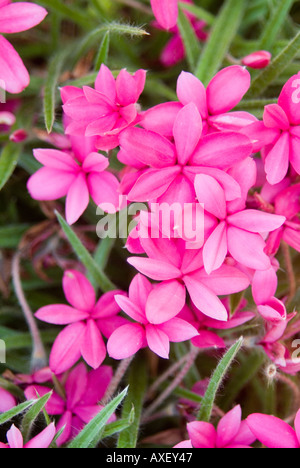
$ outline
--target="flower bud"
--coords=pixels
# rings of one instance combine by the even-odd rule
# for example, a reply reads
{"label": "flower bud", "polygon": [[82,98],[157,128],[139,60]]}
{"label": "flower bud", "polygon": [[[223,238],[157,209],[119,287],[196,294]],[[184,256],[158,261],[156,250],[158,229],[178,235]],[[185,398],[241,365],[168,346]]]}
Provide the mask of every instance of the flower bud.
{"label": "flower bud", "polygon": [[251,54],[242,59],[242,64],[248,67],[255,69],[261,69],[266,67],[270,64],[272,56],[270,52],[266,51],[256,51],[258,52],[254,52]]}

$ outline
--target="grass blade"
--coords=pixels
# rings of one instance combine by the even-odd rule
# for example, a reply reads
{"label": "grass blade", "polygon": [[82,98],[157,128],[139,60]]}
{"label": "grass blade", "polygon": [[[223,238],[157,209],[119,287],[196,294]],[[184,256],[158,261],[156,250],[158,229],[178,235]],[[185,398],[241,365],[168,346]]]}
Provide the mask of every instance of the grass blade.
{"label": "grass blade", "polygon": [[21,151],[21,146],[17,144],[13,143],[9,143],[5,145],[1,153],[0,160],[0,190],[3,188],[13,173],[18,161]]}
{"label": "grass blade", "polygon": [[37,400],[31,407],[25,415],[22,421],[22,432],[24,440],[25,441],[27,442],[29,438],[30,433],[35,421],[41,412],[42,411],[52,395],[52,391]]}
{"label": "grass blade", "polygon": [[106,64],[108,57],[110,42],[110,33],[111,32],[107,31],[101,43],[95,62],[95,69],[97,72],[100,68],[102,64]]}
{"label": "grass blade", "polygon": [[269,21],[264,28],[264,30],[260,40],[258,48],[261,50],[270,50],[273,45],[277,35],[279,32],[294,1],[295,0],[280,0],[277,7],[274,12]]}
{"label": "grass blade", "polygon": [[191,70],[194,70],[195,66],[198,61],[199,57],[201,51],[199,41],[191,24],[187,17],[183,12],[182,8],[179,8],[178,25],[185,49],[188,62]]}
{"label": "grass blade", "polygon": [[31,401],[27,401],[0,415],[0,425],[1,425],[9,421],[16,416],[22,413],[32,406],[35,402],[34,400],[29,400]]}

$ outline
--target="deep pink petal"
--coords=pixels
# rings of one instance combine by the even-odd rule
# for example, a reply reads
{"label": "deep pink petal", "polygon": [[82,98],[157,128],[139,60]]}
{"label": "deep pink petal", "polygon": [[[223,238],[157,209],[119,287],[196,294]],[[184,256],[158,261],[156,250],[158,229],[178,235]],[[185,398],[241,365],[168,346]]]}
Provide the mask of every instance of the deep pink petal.
{"label": "deep pink petal", "polygon": [[290,161],[293,167],[298,174],[300,174],[300,159],[299,155],[300,143],[300,139],[296,137],[292,137],[291,139],[290,137]]}
{"label": "deep pink petal", "polygon": [[224,219],[226,216],[226,203],[225,194],[223,189],[217,181],[212,177],[208,175],[204,174],[198,174],[195,179],[195,189],[197,197],[199,202],[204,204],[204,209],[215,216],[220,219]]}
{"label": "deep pink petal", "polygon": [[194,102],[200,113],[201,117],[205,119],[207,116],[207,108],[206,91],[204,86],[192,73],[182,72],[178,78],[177,87],[177,94],[180,101],[184,106],[192,102]]}
{"label": "deep pink petal", "polygon": [[290,123],[293,125],[299,125],[300,121],[299,96],[300,76],[298,72],[298,74],[291,77],[284,86],[280,94],[278,101],[279,106],[282,107],[286,114]]}
{"label": "deep pink petal", "polygon": [[51,423],[50,425],[39,434],[28,442],[28,443],[23,447],[28,449],[41,448],[48,448],[52,442],[55,436],[56,432],[55,424]]}
{"label": "deep pink petal", "polygon": [[224,340],[215,333],[205,330],[199,330],[199,332],[198,336],[194,337],[191,341],[194,346],[200,348],[200,349],[215,348],[226,348],[226,344],[225,344]]}
{"label": "deep pink petal", "polygon": [[175,279],[181,276],[180,270],[174,266],[164,261],[154,259],[146,258],[134,257],[130,257],[127,262],[143,274],[147,276],[152,279],[160,281],[169,280]]}
{"label": "deep pink petal", "polygon": [[168,102],[153,107],[146,111],[142,115],[142,119],[140,125],[146,129],[167,137],[173,137],[173,128],[176,117],[178,113],[182,108],[181,104],[177,102]]}
{"label": "deep pink petal", "polygon": [[118,210],[119,206],[119,181],[114,175],[109,172],[105,172],[99,173],[93,172],[88,175],[88,187],[90,195],[94,202],[104,211],[108,213],[114,213]]}
{"label": "deep pink petal", "polygon": [[262,304],[267,303],[268,300],[275,295],[277,288],[278,282],[277,275],[275,269],[272,267],[267,270],[261,271],[256,271],[253,277],[252,282],[252,294],[256,304]]}
{"label": "deep pink petal", "polygon": [[76,163],[74,158],[70,154],[65,152],[52,149],[35,149],[33,152],[36,159],[42,164],[47,167],[61,171],[72,172],[78,172],[79,168],[78,164]]}
{"label": "deep pink petal", "polygon": [[145,305],[145,303],[143,308],[133,302],[128,298],[123,296],[118,296],[118,294],[115,298],[115,299],[121,310],[122,310],[130,317],[134,320],[142,324],[144,324],[148,322],[147,318],[146,320],[144,309]]}
{"label": "deep pink petal", "polygon": [[238,66],[231,66],[222,70],[212,79],[207,88],[207,94],[208,108],[211,114],[213,115],[227,112],[235,107],[242,99],[250,87],[251,79],[250,73],[244,67]]}
{"label": "deep pink petal", "polygon": [[145,309],[145,305],[148,297],[153,288],[153,287],[149,280],[142,275],[141,274],[137,274],[133,279],[129,287],[129,297],[139,308],[143,310]]}
{"label": "deep pink petal", "polygon": [[166,333],[154,325],[150,324],[146,326],[146,338],[149,348],[156,354],[161,357],[165,359],[169,359],[170,346],[170,342],[168,337]]}
{"label": "deep pink petal", "polygon": [[0,388],[0,413],[3,413],[8,411],[16,406],[16,401],[14,397],[6,390],[2,388]]}
{"label": "deep pink petal", "polygon": [[110,99],[112,103],[114,103],[116,99],[116,87],[115,80],[112,73],[111,72],[106,65],[102,64],[95,83],[95,89],[100,92],[106,96]]}
{"label": "deep pink petal", "polygon": [[61,374],[72,367],[79,359],[81,355],[81,351],[80,348],[82,339],[84,335],[86,327],[84,323],[80,322],[68,326],[59,334],[54,343],[50,355],[50,359],[49,364],[52,371],[57,375]]}
{"label": "deep pink petal", "polygon": [[198,335],[196,328],[186,321],[180,318],[176,317],[162,324],[157,327],[161,330],[166,334],[171,342],[182,342],[190,339]]}
{"label": "deep pink petal", "polygon": [[67,222],[71,225],[75,223],[80,217],[84,212],[88,206],[89,202],[89,192],[87,184],[85,175],[82,173],[80,173],[71,185],[68,191],[66,201],[66,218]]}
{"label": "deep pink petal", "polygon": [[230,226],[227,231],[228,249],[230,253],[237,262],[256,270],[264,270],[270,268],[270,258],[263,252],[266,246],[264,240],[259,234],[251,233],[235,227]]}
{"label": "deep pink petal", "polygon": [[19,2],[16,4],[12,3],[1,7],[0,28],[0,33],[16,33],[20,32],[25,31],[32,28],[42,22],[48,13],[44,8],[38,5],[32,3],[26,2]]}
{"label": "deep pink petal", "polygon": [[128,199],[132,201],[141,202],[147,202],[155,199],[161,196],[168,188],[175,179],[180,170],[178,166],[173,167],[162,169],[155,169],[149,170],[139,177],[139,178],[131,190],[128,195]]}
{"label": "deep pink petal", "polygon": [[94,152],[91,152],[84,160],[82,166],[85,172],[98,172],[100,173],[104,171],[109,165],[109,159],[104,156],[98,153]]}
{"label": "deep pink petal", "polygon": [[217,227],[206,242],[203,249],[203,255],[204,267],[207,273],[209,274],[213,271],[221,267],[226,257],[228,249],[227,246],[226,224],[222,221]]}
{"label": "deep pink petal", "polygon": [[172,28],[177,24],[178,12],[178,7],[177,0],[170,0],[166,1],[162,0],[151,0],[151,4],[154,15],[158,22],[163,28],[168,30]]}
{"label": "deep pink petal", "polygon": [[117,329],[110,337],[107,344],[107,349],[109,356],[113,358],[118,360],[125,359],[132,356],[138,352],[142,347],[144,343],[145,337],[145,330],[141,325],[137,324],[127,324]]}
{"label": "deep pink petal", "polygon": [[185,304],[186,297],[186,293],[184,285],[177,281],[167,281],[169,282],[164,282],[156,286],[150,293],[146,305],[146,316],[149,322],[153,324],[161,324],[168,321],[176,316],[181,311]]}
{"label": "deep pink petal", "polygon": [[272,105],[267,105],[264,110],[264,114],[263,119],[265,126],[269,128],[275,128],[283,130],[288,130],[290,126],[287,116],[282,108],[277,104],[270,104]]}
{"label": "deep pink petal", "polygon": [[223,264],[219,269],[214,271],[208,275],[204,269],[200,270],[192,275],[200,282],[201,282],[217,295],[226,295],[231,294],[245,290],[249,285],[250,282],[248,276],[239,269],[233,266]]}
{"label": "deep pink petal", "polygon": [[84,335],[81,342],[81,353],[83,358],[91,368],[95,369],[99,368],[106,356],[106,347],[103,340],[102,336],[94,320],[88,320]]}
{"label": "deep pink petal", "polygon": [[194,151],[200,139],[202,132],[202,120],[200,115],[195,104],[194,103],[190,103],[181,110],[178,114],[175,121],[173,131],[175,142],[178,158],[178,162],[182,165],[186,165],[186,164]]}
{"label": "deep pink petal", "polygon": [[289,142],[290,140],[288,132],[284,132],[280,137],[269,153],[267,154],[265,162],[265,169],[267,176],[267,181],[273,185],[278,183],[282,181],[286,175],[289,167],[290,144]]}
{"label": "deep pink petal", "polygon": [[220,421],[217,428],[217,445],[219,448],[224,447],[230,444],[234,440],[238,433],[240,428],[241,423],[241,419],[242,413],[240,405],[238,405],[225,415]]}
{"label": "deep pink petal", "polygon": [[190,437],[193,448],[215,448],[216,440],[216,432],[212,424],[205,422],[192,422],[187,425],[187,429]]}
{"label": "deep pink petal", "polygon": [[299,448],[299,443],[295,432],[288,424],[276,417],[270,415],[258,414],[252,414],[247,418],[247,422],[251,430],[258,440],[264,445],[269,448]]}
{"label": "deep pink petal", "polygon": [[277,229],[283,225],[286,220],[286,217],[263,212],[258,210],[249,209],[234,214],[228,217],[227,220],[229,224],[242,229],[252,232],[261,233],[273,231]]}
{"label": "deep pink petal", "polygon": [[0,34],[0,81],[5,84],[5,90],[11,93],[16,94],[20,93],[28,86],[30,82],[30,78],[27,70],[24,65],[22,60],[19,55],[11,44]]}
{"label": "deep pink petal", "polygon": [[[62,415],[65,409],[66,403],[57,393],[53,392],[45,407],[48,414],[53,415]],[[36,400],[36,399],[44,396],[52,390],[47,387],[35,384],[26,388],[24,392],[25,396],[26,396],[27,400]]]}
{"label": "deep pink petal", "polygon": [[77,309],[90,312],[93,308],[95,306],[96,298],[94,289],[89,280],[81,273],[75,270],[67,270],[64,275],[63,280],[63,287],[66,298],[71,305]]}
{"label": "deep pink petal", "polygon": [[32,175],[28,181],[27,187],[30,194],[33,199],[46,201],[59,199],[67,195],[69,189],[77,176],[71,172],[59,171],[51,168],[45,167],[40,169],[33,175]]}
{"label": "deep pink petal", "polygon": [[60,304],[54,304],[56,305],[51,305],[43,307],[36,312],[35,316],[40,320],[49,323],[59,325],[65,325],[77,322],[85,319],[90,315],[86,311],[73,308],[66,305]]}

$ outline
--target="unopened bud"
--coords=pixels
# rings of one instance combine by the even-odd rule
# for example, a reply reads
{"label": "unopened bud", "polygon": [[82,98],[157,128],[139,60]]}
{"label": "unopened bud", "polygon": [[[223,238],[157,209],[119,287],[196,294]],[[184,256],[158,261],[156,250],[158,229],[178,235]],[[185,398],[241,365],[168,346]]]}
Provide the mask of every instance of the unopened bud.
{"label": "unopened bud", "polygon": [[18,143],[22,142],[27,139],[28,135],[26,131],[22,129],[19,129],[12,133],[9,138],[11,142]]}
{"label": "unopened bud", "polygon": [[248,67],[255,69],[261,69],[266,67],[270,64],[272,56],[270,52],[266,51],[258,51],[249,55],[242,59],[242,64]]}

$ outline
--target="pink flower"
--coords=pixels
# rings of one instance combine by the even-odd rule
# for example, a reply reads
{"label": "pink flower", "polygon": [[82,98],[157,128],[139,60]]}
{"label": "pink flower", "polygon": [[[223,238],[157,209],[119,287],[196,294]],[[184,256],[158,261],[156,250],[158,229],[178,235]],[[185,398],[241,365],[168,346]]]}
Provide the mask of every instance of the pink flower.
{"label": "pink flower", "polygon": [[49,447],[55,437],[56,431],[54,423],[52,423],[39,434],[24,445],[23,437],[21,431],[13,425],[7,433],[6,438],[7,436],[8,445],[0,443],[0,448],[21,449],[23,448],[28,449],[49,448]]}
{"label": "pink flower", "polygon": [[[46,10],[40,6],[26,2],[11,3],[11,0],[0,0],[0,32],[4,34],[17,33],[29,30],[43,21],[47,14]],[[29,85],[30,79],[29,75],[19,55],[11,44],[0,34],[0,87],[3,87],[1,82],[4,82],[5,89],[10,93],[17,94],[21,92]]]}
{"label": "pink flower", "polygon": [[248,135],[252,141],[256,141],[255,148],[257,150],[263,149],[263,156],[267,181],[272,185],[277,184],[283,180],[287,174],[291,166],[300,175],[300,159],[299,155],[300,147],[300,132],[299,93],[300,73],[290,78],[283,88],[278,99],[278,104],[272,104],[265,107],[263,122],[259,122],[252,124],[244,129],[244,133]]}
{"label": "pink flower", "polygon": [[251,448],[250,445],[257,439],[250,430],[246,421],[241,421],[242,414],[241,407],[238,405],[220,419],[216,430],[212,424],[205,422],[194,422],[188,423],[187,428],[190,439],[179,444],[173,448]]}
{"label": "pink flower", "polygon": [[150,0],[152,9],[155,17],[162,28],[168,30],[176,26],[178,17],[178,0]]}
{"label": "pink flower", "polygon": [[3,413],[8,411],[16,406],[16,399],[6,390],[2,388],[0,388],[0,413]]}
{"label": "pink flower", "polygon": [[[103,366],[95,370],[88,372],[85,365],[82,363],[77,366],[68,374],[60,377],[60,380],[65,392],[65,398],[63,398],[54,391],[46,406],[46,411],[51,415],[61,415],[57,427],[57,431],[66,426],[63,432],[57,441],[57,445],[61,446],[74,436],[91,420],[104,408],[99,403],[103,397],[112,378],[112,368],[107,366]],[[41,397],[50,392],[50,388],[39,385],[30,385],[25,391],[25,395],[27,399],[37,399],[37,394]],[[116,419],[113,416],[110,422]]]}
{"label": "pink flower", "polygon": [[270,64],[272,57],[271,53],[267,51],[258,51],[254,52],[249,55],[248,55],[242,59],[242,64],[251,68],[256,69],[261,69],[266,67]]}
{"label": "pink flower", "polygon": [[196,194],[199,202],[204,204],[204,209],[218,219],[219,223],[205,244],[203,250],[203,258],[205,270],[209,274],[223,264],[228,252],[239,263],[255,270],[266,270],[271,266],[270,259],[264,252],[266,245],[262,235],[279,228],[285,221],[285,217],[250,209],[240,211],[232,210],[230,205],[227,205],[224,191],[220,184],[212,177],[208,175],[202,174],[196,176],[195,183]]}
{"label": "pink flower", "polygon": [[[130,191],[128,197],[131,201],[152,201],[157,199],[159,203],[166,202],[194,203],[195,199],[194,180],[197,173],[211,173],[224,180],[224,171],[250,156],[252,149],[249,139],[236,132],[223,132],[202,136],[203,126],[201,117],[195,104],[191,102],[177,113],[172,132],[174,144],[165,137],[154,132],[139,128],[131,128],[123,131],[120,137],[120,144],[121,150],[118,157],[121,162],[134,166],[143,164],[146,169],[141,170],[140,175]],[[239,190],[236,197],[241,195]]]}
{"label": "pink flower", "polygon": [[114,296],[122,291],[114,291],[104,294],[97,303],[94,289],[91,284],[83,274],[73,270],[65,271],[63,279],[63,287],[66,298],[71,306],[60,304],[43,307],[37,311],[35,315],[39,319],[48,323],[59,325],[68,325],[58,336],[53,345],[50,356],[50,368],[55,374],[59,374],[69,369],[79,360],[80,356],[93,368],[97,369],[106,357],[106,347],[101,334],[111,333],[113,326],[119,326],[120,321],[117,315],[119,310],[114,300]]}
{"label": "pink flower", "polygon": [[275,416],[262,414],[251,414],[246,421],[251,431],[260,442],[265,446],[269,448],[300,448],[300,409],[295,417],[295,430],[288,424]]}
{"label": "pink flower", "polygon": [[[141,348],[148,345],[151,350],[159,356],[165,359],[169,359],[170,342],[180,342],[188,340],[198,334],[196,329],[186,321],[179,318],[174,319],[172,309],[177,300],[183,308],[181,298],[177,293],[181,286],[171,283],[161,286],[154,286],[143,276],[139,274],[133,279],[129,289],[129,297],[119,296],[115,296],[116,301],[122,310],[137,323],[129,323],[118,328],[110,337],[108,341],[107,347],[109,355],[115,359],[123,359],[132,356]],[[159,301],[156,292],[158,289],[168,291],[172,294],[172,302],[168,303],[169,295],[163,300]]]}
{"label": "pink flower", "polygon": [[[239,131],[243,128],[258,121],[254,116],[246,112],[237,111],[235,112],[230,112],[242,99],[249,89],[251,80],[250,74],[245,68],[238,65],[234,65],[223,69],[215,75],[206,88],[200,80],[191,73],[183,72],[180,75],[177,82],[177,95],[180,102],[170,102],[158,105],[143,113],[141,124],[145,129],[154,131],[168,137],[172,137],[174,122],[178,113],[182,106],[186,106],[191,103],[195,104],[202,119],[203,127],[203,136],[209,132],[224,131]],[[226,145],[222,148],[225,149]]]}
{"label": "pink flower", "polygon": [[34,150],[34,156],[44,166],[35,173],[29,180],[27,186],[30,193],[31,197],[37,200],[55,200],[60,198],[66,196],[66,218],[68,223],[72,224],[76,222],[84,212],[89,204],[90,196],[96,204],[106,212],[114,212],[118,210],[119,206],[119,183],[116,177],[106,170],[109,165],[109,160],[104,156],[95,152],[94,145],[94,139],[86,138],[71,138],[73,152],[68,152],[51,149],[38,149]]}
{"label": "pink flower", "polygon": [[202,313],[209,317],[222,321],[228,321],[228,313],[224,305],[217,296],[225,295],[244,290],[249,286],[249,278],[237,268],[225,264],[217,270],[208,275],[203,266],[203,259],[202,250],[186,249],[186,243],[179,239],[158,239],[144,238],[140,241],[149,258],[135,257],[129,257],[128,262],[143,274],[156,281],[163,281],[153,291],[148,301],[148,317],[156,315],[156,323],[162,323],[176,316],[182,309],[186,302],[186,288],[194,304]]}
{"label": "pink flower", "polygon": [[121,131],[137,122],[138,113],[137,102],[143,90],[145,84],[146,74],[145,70],[138,70],[133,76],[124,69],[119,74],[116,80],[110,70],[104,65],[102,65],[95,83],[95,89],[85,86],[82,90],[78,88],[67,87],[62,89],[62,97],[64,104],[63,108],[66,115],[71,119],[71,123],[67,126],[66,133],[74,135],[83,135],[87,137],[98,136],[96,145],[98,149],[107,150],[117,147],[119,143],[118,137]]}

